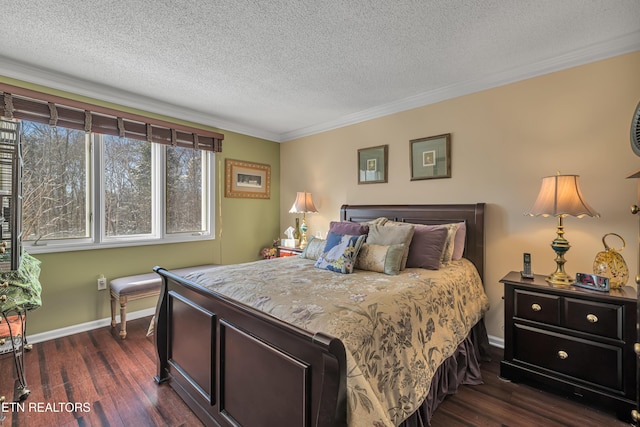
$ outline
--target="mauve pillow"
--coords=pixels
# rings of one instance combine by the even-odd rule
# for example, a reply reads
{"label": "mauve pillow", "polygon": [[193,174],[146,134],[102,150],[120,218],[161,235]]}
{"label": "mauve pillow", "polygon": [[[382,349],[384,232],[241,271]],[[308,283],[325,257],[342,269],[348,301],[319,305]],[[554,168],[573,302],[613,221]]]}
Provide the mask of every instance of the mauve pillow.
{"label": "mauve pillow", "polygon": [[421,268],[435,270],[439,269],[444,248],[448,233],[447,229],[441,226],[416,226],[414,230],[414,234],[410,244],[406,267]]}
{"label": "mauve pillow", "polygon": [[333,220],[330,224],[329,232],[332,232],[336,234],[349,235],[364,235],[368,234],[369,230],[369,226],[360,223],[347,221],[338,222]]}

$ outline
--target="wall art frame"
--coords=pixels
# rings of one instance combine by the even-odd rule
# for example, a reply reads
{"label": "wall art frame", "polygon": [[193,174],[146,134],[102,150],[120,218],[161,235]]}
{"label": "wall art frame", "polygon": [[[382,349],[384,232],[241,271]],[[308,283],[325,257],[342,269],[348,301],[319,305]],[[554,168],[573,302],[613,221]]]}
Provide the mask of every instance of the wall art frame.
{"label": "wall art frame", "polygon": [[388,183],[388,145],[381,145],[379,146],[358,149],[358,184]]}
{"label": "wall art frame", "polygon": [[236,198],[270,199],[271,165],[230,159],[225,159],[225,197]]}
{"label": "wall art frame", "polygon": [[410,155],[411,177],[412,181],[417,180],[447,178],[451,178],[451,133],[411,140],[410,143]]}

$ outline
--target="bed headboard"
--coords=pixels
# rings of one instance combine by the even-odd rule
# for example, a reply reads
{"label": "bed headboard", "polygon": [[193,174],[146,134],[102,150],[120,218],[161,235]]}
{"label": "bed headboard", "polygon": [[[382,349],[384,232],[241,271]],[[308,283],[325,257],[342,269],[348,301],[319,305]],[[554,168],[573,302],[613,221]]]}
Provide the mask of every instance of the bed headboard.
{"label": "bed headboard", "polygon": [[484,212],[485,204],[481,203],[474,204],[426,205],[342,205],[340,213],[341,221],[365,222],[381,217],[385,217],[394,221],[418,224],[439,224],[459,222],[465,221],[467,230],[464,257],[473,262],[482,278],[484,279]]}

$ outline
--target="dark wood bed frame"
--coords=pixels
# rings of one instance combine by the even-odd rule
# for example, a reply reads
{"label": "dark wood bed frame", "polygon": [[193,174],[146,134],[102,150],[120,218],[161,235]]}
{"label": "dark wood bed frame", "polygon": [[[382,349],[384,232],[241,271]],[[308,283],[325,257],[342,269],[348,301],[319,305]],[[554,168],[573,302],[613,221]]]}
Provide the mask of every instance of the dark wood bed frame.
{"label": "dark wood bed frame", "polygon": [[[163,285],[155,315],[155,340],[158,356],[156,381],[169,383],[206,426],[346,426],[346,367],[344,346],[339,339],[321,333],[313,334],[177,276],[159,266],[153,269],[163,277]],[[467,227],[465,257],[474,263],[482,278],[484,269],[484,203],[444,205],[345,205],[341,207],[340,219],[361,222],[384,216],[392,220],[422,224],[437,224],[465,221]]]}

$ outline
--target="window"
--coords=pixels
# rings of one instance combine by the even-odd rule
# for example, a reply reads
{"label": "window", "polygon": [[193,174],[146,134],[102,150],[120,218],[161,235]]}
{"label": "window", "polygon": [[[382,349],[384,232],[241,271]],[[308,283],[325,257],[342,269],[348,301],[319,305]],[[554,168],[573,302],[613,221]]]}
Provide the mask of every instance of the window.
{"label": "window", "polygon": [[23,241],[32,253],[138,244],[158,243],[162,241],[185,241],[212,238],[213,215],[213,153],[184,147],[161,145],[138,139],[92,133],[23,120],[22,125],[24,214],[23,219]]}
{"label": "window", "polygon": [[151,235],[153,231],[153,196],[152,185],[153,179],[152,144],[146,141],[110,136],[97,136],[102,142],[104,189],[102,193],[104,205],[104,233],[107,238],[114,237]]}
{"label": "window", "polygon": [[23,242],[33,253],[178,241],[213,239],[214,153],[221,152],[224,135],[213,131],[75,100],[11,85],[0,83],[0,117],[21,120],[23,136]]}
{"label": "window", "polygon": [[88,166],[89,150],[89,141],[84,131],[75,130],[27,121],[22,121],[23,180],[23,241],[32,241],[86,238],[90,237],[90,213],[88,192],[89,184]]}
{"label": "window", "polygon": [[202,233],[207,231],[204,227],[207,199],[202,196],[207,180],[202,167],[205,153],[179,147],[166,147],[166,158],[167,181],[166,190],[166,232],[170,234],[189,233]]}

